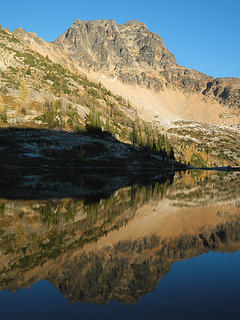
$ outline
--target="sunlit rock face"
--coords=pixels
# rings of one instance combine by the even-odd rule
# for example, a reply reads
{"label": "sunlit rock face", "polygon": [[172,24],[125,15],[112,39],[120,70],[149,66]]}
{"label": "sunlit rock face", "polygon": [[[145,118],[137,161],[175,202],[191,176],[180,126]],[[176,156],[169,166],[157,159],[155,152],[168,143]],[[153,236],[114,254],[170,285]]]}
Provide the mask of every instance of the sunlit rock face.
{"label": "sunlit rock face", "polygon": [[[33,32],[26,33],[23,29],[19,28],[14,31],[13,35],[20,40],[21,44],[25,43],[43,56],[48,56],[51,60],[60,64],[74,72],[86,73],[88,77],[92,71],[91,78],[102,81],[108,88],[110,82],[104,82],[104,76],[120,81],[127,85],[137,86],[150,89],[154,92],[170,92],[172,95],[172,90],[178,93],[183,93],[186,97],[190,94],[197,94],[202,101],[208,104],[219,103],[226,106],[238,109],[240,104],[240,80],[236,78],[220,78],[216,79],[196,70],[186,68],[178,64],[174,56],[165,45],[160,35],[150,31],[144,23],[136,20],[129,21],[124,24],[118,24],[113,20],[80,21],[78,18],[69,29],[53,42],[49,43],[40,38]],[[0,68],[5,68],[4,63],[9,63],[8,58],[0,62]],[[120,94],[126,97],[131,101],[131,97],[126,92]],[[190,98],[188,103],[193,103]],[[174,98],[170,101],[174,104]],[[110,88],[114,90],[114,86]]]}
{"label": "sunlit rock face", "polygon": [[72,26],[53,43],[59,49],[63,50],[69,57],[70,61],[74,61],[80,66],[89,70],[99,71],[106,74],[119,79],[126,84],[134,85],[138,85],[158,91],[164,90],[172,88],[180,90],[186,93],[198,93],[206,99],[211,98],[216,100],[221,103],[231,107],[239,107],[240,91],[240,80],[236,78],[227,78],[215,79],[201,72],[183,67],[177,64],[175,57],[165,46],[161,37],[157,34],[148,30],[145,24],[136,20],[132,20],[124,24],[118,24],[113,20],[108,20],[86,21],[76,20]]}
{"label": "sunlit rock face", "polygon": [[154,33],[150,32],[144,24],[135,20],[130,21],[123,25],[117,25],[114,20],[110,20],[84,21],[76,20],[74,24],[60,37],[54,43],[64,49],[67,45],[69,50],[75,59],[79,59],[79,63],[83,63],[87,66],[99,69],[103,68],[110,71],[125,68],[149,67],[158,69],[162,69],[168,65],[177,65],[176,61],[174,57],[165,46],[160,36]]}

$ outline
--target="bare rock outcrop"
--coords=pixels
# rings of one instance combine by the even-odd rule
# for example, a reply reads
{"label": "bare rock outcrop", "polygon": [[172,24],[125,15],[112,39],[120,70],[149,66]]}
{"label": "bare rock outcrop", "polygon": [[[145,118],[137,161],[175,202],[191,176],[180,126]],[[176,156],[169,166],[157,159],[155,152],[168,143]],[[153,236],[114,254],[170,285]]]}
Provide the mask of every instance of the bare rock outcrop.
{"label": "bare rock outcrop", "polygon": [[[34,33],[27,33],[21,28],[14,31],[14,36],[29,47],[54,62],[60,64],[74,73],[82,73],[92,80],[102,83],[115,94],[120,95],[134,105],[142,118],[148,121],[154,121],[155,108],[162,118],[201,121],[210,123],[227,124],[238,124],[240,105],[240,80],[236,78],[214,78],[196,70],[186,68],[178,64],[174,56],[167,48],[159,35],[148,30],[145,24],[136,20],[132,20],[124,24],[118,24],[113,20],[82,21],[77,19],[68,30],[53,42],[47,42],[40,38]],[[130,85],[138,89],[131,94],[127,91]],[[149,103],[149,94],[156,103],[156,109],[153,102]],[[135,98],[141,89],[141,101]],[[139,111],[142,107],[146,108],[148,117],[143,111]],[[212,118],[208,116],[211,109]]]}
{"label": "bare rock outcrop", "polygon": [[157,91],[164,90],[168,88],[180,90],[187,94],[192,93],[199,93],[205,100],[210,98],[228,107],[240,107],[240,80],[236,78],[222,78],[216,79],[201,72],[183,67],[177,64],[175,57],[165,46],[161,37],[157,34],[148,30],[145,24],[136,20],[132,20],[124,24],[118,24],[113,20],[108,20],[86,21],[76,20],[72,26],[54,42],[55,46],[65,52],[73,62],[86,69],[103,73],[116,78],[129,85],[139,85]]}
{"label": "bare rock outcrop", "polygon": [[117,25],[114,20],[109,20],[85,21],[76,20],[70,28],[54,42],[54,44],[69,51],[71,56],[78,60],[80,64],[88,68],[105,69],[114,73],[124,68],[131,68],[136,69],[141,68],[145,69],[149,67],[158,70],[171,65],[177,65],[175,58],[165,46],[160,36],[148,30],[144,23],[139,22],[135,20],[130,21],[125,24]]}

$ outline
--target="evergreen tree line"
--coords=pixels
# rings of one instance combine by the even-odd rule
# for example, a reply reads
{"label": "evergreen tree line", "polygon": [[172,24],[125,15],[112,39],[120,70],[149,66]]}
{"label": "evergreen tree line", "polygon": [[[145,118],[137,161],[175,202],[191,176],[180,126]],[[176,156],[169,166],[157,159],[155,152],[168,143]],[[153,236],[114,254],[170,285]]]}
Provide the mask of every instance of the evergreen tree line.
{"label": "evergreen tree line", "polygon": [[138,147],[155,154],[161,155],[164,160],[168,157],[174,159],[174,152],[166,134],[162,134],[156,126],[148,124],[138,118],[134,121],[127,118],[125,119],[117,114],[117,121],[114,113],[111,113],[111,118],[109,114],[107,116],[98,111],[96,107],[91,108],[89,113],[85,119],[85,126],[87,130],[97,132],[102,131],[106,131],[116,136],[116,134],[126,142],[131,142],[132,145]]}

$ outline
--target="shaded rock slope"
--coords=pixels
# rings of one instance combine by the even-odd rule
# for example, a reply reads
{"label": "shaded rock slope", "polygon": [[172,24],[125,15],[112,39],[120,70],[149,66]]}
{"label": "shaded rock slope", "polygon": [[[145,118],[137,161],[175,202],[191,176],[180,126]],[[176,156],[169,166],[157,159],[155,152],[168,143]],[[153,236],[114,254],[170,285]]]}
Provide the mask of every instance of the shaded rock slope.
{"label": "shaded rock slope", "polygon": [[90,193],[90,195],[107,196],[119,188],[135,183],[147,183],[165,176],[173,176],[175,170],[186,170],[186,166],[176,161],[174,157],[161,150],[157,152],[145,147],[137,147],[119,141],[107,132],[85,132],[73,133],[62,131],[12,128],[0,130],[0,146],[2,155],[0,159],[0,180],[1,186],[0,197],[11,198],[38,199],[60,197],[79,197]]}

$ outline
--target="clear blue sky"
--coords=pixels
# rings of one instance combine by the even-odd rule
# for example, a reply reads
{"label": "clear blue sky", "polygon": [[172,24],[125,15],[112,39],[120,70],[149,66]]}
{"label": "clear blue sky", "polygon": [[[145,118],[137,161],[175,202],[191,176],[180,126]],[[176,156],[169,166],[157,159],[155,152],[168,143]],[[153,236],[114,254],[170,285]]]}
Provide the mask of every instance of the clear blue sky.
{"label": "clear blue sky", "polygon": [[119,23],[124,23],[129,20],[136,19],[144,22],[150,30],[161,35],[166,45],[175,56],[179,64],[204,72],[215,77],[228,76],[240,77],[240,0],[118,0],[57,0],[9,0],[0,2],[0,24],[12,31],[21,26],[27,31],[36,32],[39,36],[48,41],[54,40],[69,28],[76,19],[86,20],[109,19],[114,19]]}

